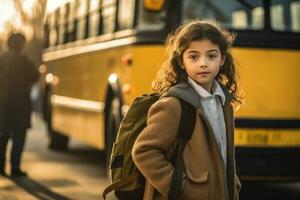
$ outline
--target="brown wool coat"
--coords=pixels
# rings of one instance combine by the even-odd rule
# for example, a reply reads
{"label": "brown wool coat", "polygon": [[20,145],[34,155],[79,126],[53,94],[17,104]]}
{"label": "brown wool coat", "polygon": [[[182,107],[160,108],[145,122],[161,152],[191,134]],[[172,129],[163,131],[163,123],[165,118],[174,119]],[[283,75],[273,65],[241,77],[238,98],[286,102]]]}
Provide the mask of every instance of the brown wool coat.
{"label": "brown wool coat", "polygon": [[[227,100],[223,108],[227,134],[227,172],[225,172],[224,165],[215,141],[212,131],[207,119],[203,114],[201,107],[197,109],[195,126],[192,138],[187,144],[183,153],[183,160],[185,168],[183,187],[180,199],[187,200],[213,200],[238,199],[238,193],[241,186],[236,171],[234,153],[234,131],[233,112],[230,104]],[[181,114],[181,108],[178,99],[174,97],[164,97],[157,102],[149,109],[147,126],[140,134],[135,143],[132,154],[135,163],[147,180],[145,189],[144,200],[161,199],[167,199],[174,168],[169,161],[176,142],[177,133]],[[204,128],[208,125],[208,129]]]}
{"label": "brown wool coat", "polygon": [[28,57],[18,52],[13,51],[9,51],[4,54],[0,56],[0,128],[1,132],[4,128],[7,131],[16,129],[21,130],[25,130],[31,127],[30,119],[32,108],[31,106],[30,93],[31,88],[34,82],[38,80],[38,73],[33,64]]}

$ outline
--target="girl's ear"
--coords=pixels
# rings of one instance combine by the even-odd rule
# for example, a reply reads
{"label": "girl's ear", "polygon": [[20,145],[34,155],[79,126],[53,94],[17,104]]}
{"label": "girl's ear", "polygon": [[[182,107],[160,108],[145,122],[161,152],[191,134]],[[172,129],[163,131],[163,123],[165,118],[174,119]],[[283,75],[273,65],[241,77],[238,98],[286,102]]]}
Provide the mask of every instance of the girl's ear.
{"label": "girl's ear", "polygon": [[[181,58],[177,57],[177,60],[179,64],[181,69],[185,70],[185,67],[183,62],[183,58],[179,59]],[[182,56],[183,56],[183,55],[182,54]]]}
{"label": "girl's ear", "polygon": [[171,63],[174,67],[178,67],[184,70],[185,70],[183,63],[179,60],[181,59],[178,59],[177,55],[175,56],[173,56],[172,60],[171,58]]}
{"label": "girl's ear", "polygon": [[222,56],[221,65],[222,67],[224,65],[226,58],[226,56]]}
{"label": "girl's ear", "polygon": [[180,62],[180,66],[184,71],[185,69],[185,67],[183,61]]}

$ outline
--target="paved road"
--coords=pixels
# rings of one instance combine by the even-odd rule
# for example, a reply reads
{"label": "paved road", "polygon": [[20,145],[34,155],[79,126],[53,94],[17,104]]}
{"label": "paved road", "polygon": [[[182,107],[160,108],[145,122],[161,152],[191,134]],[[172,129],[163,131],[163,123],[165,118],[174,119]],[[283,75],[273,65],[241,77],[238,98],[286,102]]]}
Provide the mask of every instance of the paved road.
{"label": "paved road", "polygon": [[[61,152],[49,151],[47,148],[47,137],[44,123],[36,117],[33,117],[33,128],[29,130],[26,147],[23,159],[23,169],[29,174],[28,178],[22,178],[17,180],[13,180],[9,178],[4,178],[0,176],[0,200],[33,200],[37,199],[48,200],[66,200],[73,199],[78,200],[89,200],[100,199],[101,192],[109,183],[106,174],[104,159],[104,154],[96,150],[72,140],[70,147],[70,150],[66,152]],[[112,196],[108,199],[114,199]]]}
{"label": "paved road", "polygon": [[[104,159],[104,154],[81,143],[72,141],[70,146],[70,150],[66,152],[61,152],[49,151],[47,148],[47,140],[45,126],[43,122],[36,117],[33,117],[33,127],[28,133],[27,143],[23,163],[24,168],[28,173],[30,177],[16,180],[0,177],[0,200],[34,200],[38,199],[45,200],[93,200],[100,199],[101,192],[109,183],[106,174]],[[284,183],[243,182],[243,187],[240,200],[300,200],[300,182]],[[115,199],[112,195],[107,199]]]}

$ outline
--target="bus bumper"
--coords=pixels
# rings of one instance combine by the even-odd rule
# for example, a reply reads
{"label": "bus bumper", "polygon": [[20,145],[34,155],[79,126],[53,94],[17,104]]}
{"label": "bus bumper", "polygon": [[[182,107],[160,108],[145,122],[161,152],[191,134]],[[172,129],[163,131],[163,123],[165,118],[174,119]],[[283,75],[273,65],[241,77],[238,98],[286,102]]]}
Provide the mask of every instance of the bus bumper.
{"label": "bus bumper", "polygon": [[300,179],[300,147],[294,148],[256,148],[236,147],[236,152],[237,168],[238,172],[242,179],[260,179],[265,180],[269,179],[273,180],[287,179]]}

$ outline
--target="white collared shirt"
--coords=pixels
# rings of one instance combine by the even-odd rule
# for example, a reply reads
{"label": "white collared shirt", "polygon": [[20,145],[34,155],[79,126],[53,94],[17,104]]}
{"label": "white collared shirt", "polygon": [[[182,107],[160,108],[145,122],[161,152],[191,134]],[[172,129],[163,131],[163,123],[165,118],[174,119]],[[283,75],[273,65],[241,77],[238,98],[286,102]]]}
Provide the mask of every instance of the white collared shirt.
{"label": "white collared shirt", "polygon": [[203,111],[209,122],[212,128],[213,132],[214,135],[223,159],[225,166],[228,164],[226,163],[227,157],[227,150],[226,131],[226,127],[225,123],[223,110],[222,105],[224,105],[226,100],[225,95],[221,87],[217,81],[215,80],[213,81],[212,90],[212,94],[211,94],[203,88],[197,83],[189,77],[188,76],[188,81],[198,94],[200,95],[201,99],[201,104],[203,108]]}

